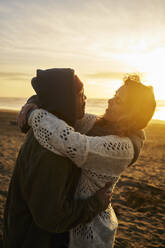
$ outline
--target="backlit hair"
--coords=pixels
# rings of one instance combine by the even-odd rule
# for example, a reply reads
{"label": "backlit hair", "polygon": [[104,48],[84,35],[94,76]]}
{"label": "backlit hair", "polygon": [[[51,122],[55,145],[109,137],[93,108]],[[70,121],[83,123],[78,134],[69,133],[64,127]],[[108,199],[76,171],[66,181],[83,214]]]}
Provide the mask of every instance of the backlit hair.
{"label": "backlit hair", "polygon": [[132,113],[131,114],[131,121],[128,125],[129,129],[133,131],[134,130],[142,129],[146,127],[148,123],[151,119],[154,113],[156,107],[156,103],[152,86],[147,86],[141,83],[139,75],[135,74],[131,74],[126,76],[123,80],[126,87],[128,91],[127,100],[128,98],[127,105],[128,112]]}
{"label": "backlit hair", "polygon": [[147,86],[141,83],[139,75],[135,74],[129,74],[123,78],[124,85],[127,88],[128,92],[126,104],[126,113],[125,117],[118,122],[111,122],[107,120],[104,119],[104,116],[99,118],[91,131],[92,136],[93,135],[99,135],[115,134],[121,136],[128,136],[132,134],[141,129],[144,129],[147,125],[148,123],[151,119],[154,113],[156,107],[156,103],[152,86]]}

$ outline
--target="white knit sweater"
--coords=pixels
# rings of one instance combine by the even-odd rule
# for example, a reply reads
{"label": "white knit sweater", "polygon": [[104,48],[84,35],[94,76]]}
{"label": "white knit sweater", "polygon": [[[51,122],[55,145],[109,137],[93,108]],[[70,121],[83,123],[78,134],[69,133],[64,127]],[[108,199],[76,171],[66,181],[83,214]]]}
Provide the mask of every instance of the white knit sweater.
{"label": "white knit sweater", "polygon": [[[86,114],[83,119],[76,123],[76,131],[61,120],[44,110],[39,109],[31,112],[28,122],[33,129],[35,137],[42,146],[51,151],[62,156],[66,156],[74,162],[78,167],[82,168],[82,174],[76,191],[75,198],[86,198],[94,194],[98,190],[104,186],[106,182],[112,182],[111,186],[109,190],[112,191],[122,172],[132,161],[134,154],[134,150],[133,145],[130,139],[126,137],[120,137],[113,135],[98,137],[91,137],[84,134],[90,130],[94,124],[98,116]],[[117,219],[111,204],[110,204],[108,209],[96,217],[89,223],[85,225],[79,225],[70,231],[70,248],[109,248],[113,247],[116,229],[118,224]]]}

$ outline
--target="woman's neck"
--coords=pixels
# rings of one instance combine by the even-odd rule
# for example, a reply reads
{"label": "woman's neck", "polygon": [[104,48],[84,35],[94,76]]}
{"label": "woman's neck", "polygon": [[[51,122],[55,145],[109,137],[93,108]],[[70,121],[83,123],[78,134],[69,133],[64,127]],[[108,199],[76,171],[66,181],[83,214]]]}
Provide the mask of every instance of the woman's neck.
{"label": "woman's neck", "polygon": [[88,133],[89,136],[99,136],[114,135],[123,136],[127,136],[131,135],[128,133],[130,133],[128,129],[126,130],[127,127],[126,127],[120,123],[116,123],[109,120],[109,121],[104,119],[104,117],[99,117],[96,122],[92,128]]}

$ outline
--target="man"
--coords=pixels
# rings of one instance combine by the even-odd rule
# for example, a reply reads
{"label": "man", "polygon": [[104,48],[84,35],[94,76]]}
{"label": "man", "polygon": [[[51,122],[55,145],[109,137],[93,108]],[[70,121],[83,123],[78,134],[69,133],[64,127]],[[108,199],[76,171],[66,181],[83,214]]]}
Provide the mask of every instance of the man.
{"label": "man", "polygon": [[[81,223],[85,223],[91,220],[102,211],[106,209],[110,201],[110,197],[106,192],[108,184],[91,197],[85,200],[74,200],[74,194],[81,172],[68,158],[62,157],[58,154],[54,154],[40,146],[34,137],[33,132],[30,130],[25,142],[21,148],[18,157],[11,181],[6,204],[4,218],[4,248],[38,248],[51,248],[55,247],[60,248],[68,247],[69,238],[68,234],[68,230]],[[37,94],[41,106],[50,112],[55,114],[67,122],[69,125],[74,126],[77,119],[82,118],[85,106],[85,98],[82,90],[83,86],[79,79],[74,75],[74,71],[70,69],[51,69],[43,71],[37,71],[37,77],[33,79],[32,84]]]}

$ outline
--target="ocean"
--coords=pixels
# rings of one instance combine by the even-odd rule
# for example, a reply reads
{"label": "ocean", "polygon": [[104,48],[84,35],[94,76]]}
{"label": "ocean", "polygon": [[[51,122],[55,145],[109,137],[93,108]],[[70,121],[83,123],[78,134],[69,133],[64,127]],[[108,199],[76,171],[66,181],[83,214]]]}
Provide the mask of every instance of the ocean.
{"label": "ocean", "polygon": [[[23,105],[24,105],[27,100],[27,98],[24,98],[0,97],[0,109],[13,110],[20,110],[22,106]],[[87,100],[86,108],[86,112],[95,114],[100,115],[102,115],[107,107],[107,103],[108,99],[92,99],[92,98]],[[153,117],[153,119],[164,120],[165,122],[165,100],[159,100],[158,102],[157,100],[157,105],[155,113]]]}

